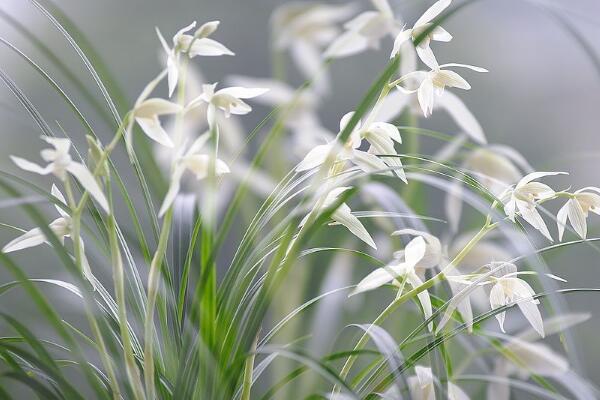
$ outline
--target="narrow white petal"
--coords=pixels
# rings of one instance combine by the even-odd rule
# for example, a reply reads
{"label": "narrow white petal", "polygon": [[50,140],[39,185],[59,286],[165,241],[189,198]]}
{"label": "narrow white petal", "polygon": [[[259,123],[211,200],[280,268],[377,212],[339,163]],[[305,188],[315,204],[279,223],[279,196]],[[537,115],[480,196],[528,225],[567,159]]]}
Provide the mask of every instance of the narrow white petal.
{"label": "narrow white petal", "polygon": [[570,200],[568,200],[560,209],[558,212],[556,217],[557,221],[558,233],[559,241],[562,241],[562,237],[563,237],[567,221],[569,205]]}
{"label": "narrow white petal", "polygon": [[[430,298],[427,290],[425,290],[420,293],[417,296],[422,307],[423,308],[424,318],[427,319],[432,316],[432,307]],[[414,288],[421,286],[423,282],[416,274],[413,270],[407,274],[407,280],[411,285]],[[428,328],[431,332],[433,325],[432,321],[428,324]]]}
{"label": "narrow white petal", "polygon": [[437,99],[436,105],[441,108],[445,109],[460,128],[470,137],[476,142],[480,144],[486,144],[487,140],[481,126],[473,114],[468,109],[464,103],[458,97],[449,91],[445,91],[444,94]]}
{"label": "narrow white petal", "polygon": [[331,144],[326,144],[324,145],[319,145],[312,149],[298,165],[295,170],[299,172],[312,169],[324,163],[331,149]]}
{"label": "narrow white petal", "polygon": [[438,15],[450,5],[451,0],[440,0],[435,3],[428,9],[424,13],[420,18],[416,21],[414,26],[417,27],[428,23],[438,16]]}
{"label": "narrow white petal", "polygon": [[362,170],[367,173],[373,173],[375,172],[384,175],[392,176],[392,173],[389,169],[388,165],[380,158],[373,154],[366,152],[358,150],[353,150],[352,157],[352,162],[356,165]]}
{"label": "narrow white petal", "polygon": [[447,42],[451,41],[452,39],[452,35],[443,28],[440,26],[436,26],[430,34],[432,40],[436,41]]}
{"label": "narrow white petal", "polygon": [[353,31],[348,31],[341,35],[328,47],[324,53],[324,57],[329,58],[341,58],[359,53],[365,50],[370,46],[367,38]]}
{"label": "narrow white petal", "polygon": [[95,179],[92,174],[87,167],[82,164],[76,162],[72,162],[68,165],[67,169],[80,183],[86,191],[88,191],[90,194],[107,213],[109,212],[109,207],[108,202],[102,190]]}
{"label": "narrow white petal", "polygon": [[471,85],[463,78],[457,73],[453,71],[447,70],[441,70],[436,73],[436,80],[442,81],[446,86],[460,88],[460,89],[469,90],[471,89]]}
{"label": "narrow white petal", "polygon": [[229,55],[233,56],[235,54],[233,52],[221,43],[209,38],[201,38],[193,41],[189,53],[189,57],[202,56],[214,56]]}
{"label": "narrow white petal", "polygon": [[405,248],[405,260],[408,265],[413,266],[417,265],[423,258],[425,254],[427,248],[425,240],[422,236],[417,236],[408,243]]}
{"label": "narrow white petal", "polygon": [[396,37],[394,42],[393,49],[390,55],[390,59],[396,56],[400,51],[402,45],[408,41],[412,34],[412,29],[407,29],[409,30],[404,30],[399,33]]}
{"label": "narrow white petal", "polygon": [[151,118],[151,117],[169,114],[174,114],[178,112],[182,111],[183,107],[177,104],[167,100],[160,98],[152,98],[145,100],[136,106],[134,113],[136,117],[143,118]]}
{"label": "narrow white petal", "polygon": [[53,170],[49,167],[42,167],[39,165],[19,157],[14,156],[10,156],[11,160],[20,168],[27,171],[43,175],[49,174]]}
{"label": "narrow white petal", "polygon": [[402,265],[388,265],[388,266],[374,270],[359,282],[357,286],[350,295],[353,295],[368,291],[373,290],[380,287],[398,277],[404,272],[402,269]]}
{"label": "narrow white petal", "polygon": [[540,343],[531,343],[513,337],[505,348],[512,353],[511,356],[517,359],[517,367],[524,372],[528,374],[532,373],[541,376],[547,376],[552,377],[559,376],[565,373],[569,370],[569,365],[566,359],[545,345]]}
{"label": "narrow white petal", "polygon": [[40,228],[35,228],[31,230],[14,239],[4,246],[2,250],[3,253],[8,253],[36,246],[41,244],[45,242],[45,236]]}
{"label": "narrow white petal", "polygon": [[169,97],[172,96],[178,84],[179,74],[179,67],[176,56],[176,55],[172,53],[168,55],[167,61],[168,87],[169,93]]}
{"label": "narrow white petal", "polygon": [[530,182],[546,176],[552,176],[564,174],[568,175],[568,173],[566,172],[533,172],[528,174],[521,179],[517,185],[517,187],[521,187]]}
{"label": "narrow white petal", "polygon": [[[506,303],[506,297],[502,286],[498,283],[493,286],[490,292],[490,301],[491,309],[493,310],[500,307],[504,306]],[[504,333],[504,327],[505,311],[502,312],[495,315],[499,323],[500,328]]]}
{"label": "narrow white petal", "polygon": [[466,64],[454,63],[448,63],[446,64],[440,65],[440,68],[453,67],[465,68],[470,69],[476,72],[484,73],[489,72],[488,70],[484,68]]}
{"label": "narrow white petal", "polygon": [[432,49],[429,45],[424,46],[418,45],[420,46],[416,46],[416,51],[418,55],[422,62],[428,66],[429,68],[434,69],[438,68],[438,63]]}
{"label": "narrow white petal", "polygon": [[543,219],[539,213],[536,208],[523,201],[517,200],[516,204],[522,218],[530,224],[552,242],[553,240]]}
{"label": "narrow white petal", "polygon": [[143,118],[137,117],[136,121],[140,126],[144,133],[149,137],[160,144],[167,147],[171,148],[175,147],[171,139],[167,133],[162,127],[158,118],[159,117],[149,118]]}
{"label": "narrow white petal", "polygon": [[570,222],[574,229],[581,238],[585,239],[587,235],[587,224],[585,215],[583,210],[579,202],[575,199],[569,199],[568,203],[568,217]]}
{"label": "narrow white petal", "polygon": [[377,250],[377,247],[370,235],[366,229],[356,216],[352,215],[350,209],[346,204],[343,204],[333,213],[332,218],[333,220],[345,226],[347,229],[364,242],[373,248]]}
{"label": "narrow white petal", "polygon": [[528,301],[519,301],[518,305],[521,311],[525,317],[536,331],[539,333],[542,338],[545,336],[544,332],[544,328],[542,318],[538,307],[533,300]]}
{"label": "narrow white petal", "polygon": [[160,209],[158,216],[161,217],[166,213],[171,206],[175,200],[179,192],[180,188],[180,182],[184,169],[182,166],[177,166],[170,179],[170,185],[168,190],[166,194]]}
{"label": "narrow white petal", "polygon": [[[58,200],[66,206],[67,202],[63,195],[55,184],[53,184],[51,190],[51,194]],[[63,217],[68,218],[69,214],[64,211],[64,209],[59,206],[55,205],[55,208],[59,214]]]}
{"label": "narrow white petal", "polygon": [[430,116],[433,107],[434,99],[434,90],[432,81],[429,79],[425,79],[421,84],[418,89],[418,100],[425,117]]}
{"label": "narrow white petal", "polygon": [[269,88],[256,88],[234,87],[228,87],[230,88],[225,88],[218,91],[219,94],[223,94],[230,95],[236,98],[243,99],[251,98],[259,96],[269,91]]}

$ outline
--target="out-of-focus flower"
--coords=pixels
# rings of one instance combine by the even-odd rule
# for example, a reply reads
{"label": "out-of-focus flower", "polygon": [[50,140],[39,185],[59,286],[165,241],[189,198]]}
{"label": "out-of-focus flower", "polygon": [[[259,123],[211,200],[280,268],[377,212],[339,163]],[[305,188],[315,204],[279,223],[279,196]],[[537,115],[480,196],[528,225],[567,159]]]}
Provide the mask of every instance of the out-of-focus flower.
{"label": "out-of-focus flower", "polygon": [[[439,0],[430,7],[415,23],[412,29],[404,30],[398,34],[394,42],[394,46],[391,55],[391,59],[398,54],[402,45],[410,39],[414,42],[422,34],[432,26],[431,21],[450,5],[451,0]],[[436,41],[449,42],[453,36],[440,26],[436,26],[423,39],[415,48],[419,57],[429,68],[434,69],[438,67],[438,63],[430,46],[431,41]]]}
{"label": "out-of-focus flower", "polygon": [[198,56],[210,56],[233,55],[235,54],[222,44],[208,37],[217,30],[220,21],[211,21],[204,24],[191,35],[185,33],[195,28],[196,21],[178,31],[172,38],[173,48],[169,46],[158,28],[155,28],[162,46],[167,54],[167,61],[169,97],[171,97],[178,83],[180,63],[180,54],[186,54],[191,58]]}
{"label": "out-of-focus flower", "polygon": [[533,181],[545,176],[551,176],[566,173],[562,172],[533,172],[522,178],[515,186],[508,189],[499,196],[504,205],[504,210],[509,219],[514,222],[517,213],[552,242],[552,238],[543,219],[537,210],[537,201],[544,200],[554,197],[555,191],[548,186],[539,182]]}
{"label": "out-of-focus flower", "polygon": [[[376,250],[378,248],[372,238],[364,226],[356,216],[352,214],[350,207],[346,203],[342,203],[333,213],[331,217],[335,224],[343,225],[353,234],[361,240]],[[321,203],[320,209],[324,210],[333,205],[343,193],[352,187],[336,187],[329,191]],[[301,226],[305,224],[308,217],[308,214],[300,223]]]}
{"label": "out-of-focus flower", "polygon": [[54,147],[53,149],[45,149],[41,151],[41,157],[50,164],[44,167],[19,157],[14,156],[10,156],[14,163],[20,168],[24,170],[42,175],[47,175],[51,173],[58,177],[60,180],[65,181],[68,173],[74,176],[82,186],[98,203],[107,213],[109,210],[108,202],[95,178],[85,165],[72,160],[69,152],[71,145],[71,141],[66,138],[56,138],[43,136],[42,139]]}
{"label": "out-of-focus flower", "polygon": [[475,178],[487,189],[496,196],[500,195],[509,186],[519,181],[522,176],[521,172],[509,158],[502,154],[497,152],[490,148],[478,148],[472,152],[466,157],[464,165],[466,169],[475,173]]}
{"label": "out-of-focus flower", "polygon": [[217,83],[212,84],[207,84],[203,85],[203,93],[197,98],[191,101],[187,108],[188,110],[193,108],[202,102],[208,103],[207,114],[207,119],[210,126],[214,126],[216,119],[216,113],[217,109],[222,110],[226,118],[232,114],[241,115],[247,114],[253,109],[242,100],[256,97],[265,93],[269,90],[265,88],[255,88],[231,87],[215,90]]}
{"label": "out-of-focus flower", "polygon": [[376,10],[363,12],[345,24],[346,31],[335,40],[325,51],[324,56],[337,58],[344,57],[356,54],[370,48],[378,48],[381,39],[388,35],[395,36],[402,25],[396,19],[390,6],[387,0],[371,0]]}
{"label": "out-of-focus flower", "polygon": [[[279,50],[289,49],[292,59],[303,75],[308,79],[313,79],[318,75],[321,64],[321,50],[339,35],[341,29],[336,25],[350,16],[356,9],[355,4],[332,5],[309,2],[292,2],[278,7],[274,12],[271,20],[275,47]],[[316,81],[317,91],[325,90],[328,84],[326,78]]]}
{"label": "out-of-focus flower", "polygon": [[590,212],[600,215],[600,188],[594,187],[586,187],[575,192],[572,196],[560,210],[557,214],[557,222],[558,226],[559,240],[562,240],[564,232],[568,219],[577,234],[584,240],[587,235],[587,218]]}
{"label": "out-of-focus flower", "polygon": [[[439,66],[428,72],[424,71],[417,71],[407,74],[396,81],[398,89],[406,93],[413,93],[417,92],[417,97],[421,108],[425,117],[430,116],[434,107],[437,98],[442,96],[446,87],[454,87],[466,90],[471,88],[470,84],[456,72],[444,68],[453,67],[458,67],[467,68],[477,72],[488,72],[483,68],[464,64],[448,63]],[[418,82],[418,87],[415,89],[406,88],[399,85],[403,82],[414,82]]]}
{"label": "out-of-focus flower", "polygon": [[[516,302],[523,315],[541,337],[544,337],[544,328],[542,318],[538,307],[539,301],[533,298],[535,291],[527,282],[522,279],[518,278],[517,268],[514,264],[506,263],[502,263],[502,266],[493,275],[490,281],[493,285],[490,292],[490,303],[492,310],[514,302]],[[504,323],[506,311],[495,314],[501,329],[504,333]],[[497,267],[498,263],[492,263],[491,268]]]}
{"label": "out-of-focus flower", "polygon": [[[408,383],[411,399],[418,400],[436,400],[435,389],[436,384],[435,381],[436,379],[433,374],[431,368],[416,365],[415,368],[415,376],[408,377]],[[447,389],[447,398],[451,400],[469,400],[469,396],[459,387],[452,382],[448,382]]]}
{"label": "out-of-focus flower", "polygon": [[[205,133],[197,139],[192,144],[186,151],[174,160],[170,181],[170,185],[159,212],[159,216],[164,215],[174,201],[181,188],[181,180],[185,172],[189,171],[193,173],[197,180],[202,180],[208,176],[211,161],[209,155],[200,153],[204,145],[210,137],[210,133]],[[226,163],[219,159],[214,159],[216,176],[218,176],[229,173],[230,169]]]}

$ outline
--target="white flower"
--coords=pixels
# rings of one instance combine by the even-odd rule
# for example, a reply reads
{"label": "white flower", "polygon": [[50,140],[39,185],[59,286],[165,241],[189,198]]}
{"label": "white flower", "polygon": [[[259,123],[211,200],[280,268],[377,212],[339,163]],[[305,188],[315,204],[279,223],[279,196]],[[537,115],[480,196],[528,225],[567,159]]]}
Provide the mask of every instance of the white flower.
{"label": "white flower", "polygon": [[575,192],[572,196],[560,210],[557,215],[557,220],[559,236],[559,240],[562,240],[568,217],[568,219],[576,232],[584,240],[587,235],[587,218],[590,212],[600,215],[600,188],[594,187],[586,187]]}
{"label": "white flower", "polygon": [[[544,337],[544,327],[539,309],[538,308],[539,301],[533,298],[535,292],[527,282],[517,277],[518,273],[515,264],[503,263],[502,267],[495,272],[490,282],[493,286],[490,292],[490,303],[492,310],[508,304],[516,302],[523,315],[541,337]],[[495,314],[501,329],[504,333],[504,323],[506,311]],[[497,263],[491,263],[492,269],[498,265]]]}
{"label": "white flower", "polygon": [[[159,98],[144,99],[140,97],[136,103],[133,113],[135,120],[146,135],[161,145],[172,148],[174,145],[172,140],[162,126],[158,116],[175,114],[183,110],[183,107],[175,103]],[[131,141],[131,132],[128,135],[128,141]]]}
{"label": "white flower", "polygon": [[[436,398],[435,393],[436,379],[433,375],[431,368],[416,365],[415,368],[415,376],[408,377],[408,384],[410,392],[410,398],[414,400],[435,400]],[[451,382],[448,382],[447,389],[447,398],[450,400],[468,400],[469,396],[459,387]]]}
{"label": "white flower", "polygon": [[[202,180],[208,176],[210,164],[210,156],[206,154],[201,154],[200,151],[209,138],[209,132],[195,140],[189,148],[180,156],[175,158],[170,179],[170,185],[159,212],[159,217],[164,215],[174,201],[181,188],[181,180],[185,172],[189,171],[193,173],[197,180]],[[229,173],[230,169],[226,163],[219,159],[215,159],[215,172],[217,176]]]}
{"label": "white flower", "polygon": [[496,151],[492,148],[478,148],[470,153],[465,160],[465,167],[469,170],[475,172],[475,178],[487,189],[494,195],[499,196],[509,186],[521,179],[522,174],[512,161],[506,156]]}
{"label": "white flower", "polygon": [[[406,279],[406,282],[414,288],[421,286],[423,282],[422,276],[425,269],[432,268],[438,265],[441,258],[441,246],[438,239],[431,235],[425,233],[425,236],[418,235],[408,243],[403,251],[396,252],[394,255],[394,260],[384,267],[376,269],[360,281],[354,290],[350,295],[353,295],[376,289],[387,283],[392,282],[396,285],[400,285],[397,279]],[[426,319],[432,316],[432,306],[428,291],[424,290],[417,295]],[[416,231],[408,230],[394,232],[394,234],[405,234],[414,235]],[[432,328],[431,322],[428,327]]]}
{"label": "white flower", "polygon": [[41,151],[41,157],[50,164],[44,167],[19,157],[10,156],[14,163],[20,168],[27,171],[43,175],[53,174],[63,181],[67,180],[67,172],[75,177],[86,191],[91,195],[107,213],[109,210],[108,202],[95,178],[85,165],[77,162],[73,161],[69,153],[71,142],[68,138],[56,138],[43,136],[42,139],[54,147],[54,149],[45,149]]}
{"label": "white flower", "polygon": [[364,12],[360,14],[345,24],[346,31],[333,42],[324,53],[324,57],[333,57],[338,58],[353,55],[361,52],[369,48],[378,48],[380,40],[387,35],[395,36],[400,27],[387,0],[371,0],[376,10]]}
{"label": "white flower", "polygon": [[[330,43],[340,32],[337,23],[349,17],[356,8],[355,4],[332,5],[308,2],[293,2],[279,6],[274,12],[271,20],[276,49],[282,50],[289,49],[292,58],[302,74],[308,79],[313,79],[319,74],[322,65],[321,54],[322,48]],[[328,87],[328,80],[324,77],[313,83],[319,93]]]}
{"label": "white flower", "polygon": [[201,102],[205,102],[208,104],[207,113],[207,119],[210,126],[215,126],[216,110],[219,109],[228,117],[232,114],[241,115],[245,115],[253,109],[246,103],[242,99],[254,98],[268,92],[267,88],[255,88],[231,87],[225,88],[215,91],[217,84],[207,84],[203,85],[203,93],[188,105],[188,109],[193,108]]}
{"label": "white flower", "polygon": [[499,197],[504,204],[504,210],[509,219],[514,222],[517,213],[537,230],[538,230],[552,242],[552,238],[544,221],[536,208],[537,201],[548,199],[554,196],[555,192],[548,186],[538,182],[534,182],[534,180],[546,176],[566,174],[562,172],[534,172],[525,176],[518,182],[514,188],[508,189]]}
{"label": "white flower", "polygon": [[[431,27],[431,21],[450,5],[451,0],[439,0],[430,7],[415,23],[412,29],[404,30],[398,34],[394,42],[394,46],[390,58],[392,58],[398,54],[402,45],[410,39],[414,42],[418,37]],[[450,34],[440,26],[436,26],[423,39],[415,48],[419,57],[429,68],[434,69],[438,67],[438,63],[430,47],[430,41],[437,41],[448,42],[452,39],[452,35]]]}
{"label": "white flower", "polygon": [[[478,67],[464,64],[451,63],[441,65],[428,72],[422,71],[416,71],[399,78],[397,88],[406,93],[412,93],[417,92],[419,103],[425,117],[430,116],[435,105],[436,99],[442,96],[446,87],[454,87],[466,90],[471,88],[470,84],[456,72],[444,68],[453,67],[461,67],[470,69],[477,72],[488,72],[485,68]],[[413,80],[419,83],[417,89],[408,89],[399,85],[399,83]]]}
{"label": "white flower", "polygon": [[[350,208],[346,203],[343,203],[332,213],[331,218],[334,222],[333,224],[339,224],[344,226],[353,234],[361,240],[376,250],[377,247],[369,233],[357,217],[353,215]],[[329,191],[322,202],[321,209],[326,209],[338,201],[339,196],[352,187],[338,187]],[[305,224],[308,217],[308,214],[300,223],[301,226]]]}
{"label": "white flower", "polygon": [[[361,128],[360,120],[351,135],[347,146],[341,147],[335,139],[326,144],[314,147],[296,167],[296,171],[300,172],[318,167],[324,163],[331,151],[335,151],[338,161],[350,161],[367,173],[376,172],[387,175],[396,175],[406,183],[406,177],[400,160],[394,147],[394,142],[401,143],[401,138],[398,130],[394,125],[381,122],[375,122]],[[354,113],[350,112],[344,115],[340,122],[340,132],[344,130]],[[368,152],[358,150],[364,138],[371,144]],[[385,161],[376,155],[386,155]],[[389,169],[388,165],[393,168],[393,174]]]}
{"label": "white flower", "polygon": [[178,83],[179,75],[180,54],[186,54],[191,58],[198,56],[210,56],[233,55],[235,54],[222,44],[212,39],[208,38],[218,27],[220,21],[211,21],[204,24],[193,35],[185,34],[196,26],[196,21],[177,32],[173,37],[173,46],[171,49],[157,27],[156,30],[159,39],[167,55],[168,84],[169,88],[169,97],[171,97]]}

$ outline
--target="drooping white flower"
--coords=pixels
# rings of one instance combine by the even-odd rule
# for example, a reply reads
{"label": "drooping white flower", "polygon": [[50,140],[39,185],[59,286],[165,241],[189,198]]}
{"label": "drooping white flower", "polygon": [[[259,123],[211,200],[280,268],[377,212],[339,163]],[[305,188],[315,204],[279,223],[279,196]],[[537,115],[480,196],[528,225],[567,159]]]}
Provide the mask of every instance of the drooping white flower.
{"label": "drooping white flower", "polygon": [[344,26],[346,31],[335,40],[325,51],[324,56],[338,58],[353,55],[361,52],[370,48],[378,48],[381,39],[388,35],[395,36],[402,25],[396,19],[392,10],[387,0],[371,0],[376,10],[363,12],[348,22]]}
{"label": "drooping white flower", "polygon": [[[408,377],[408,383],[410,394],[410,398],[416,400],[435,400],[436,398],[435,392],[436,380],[430,368],[417,365],[415,368],[415,376]],[[462,389],[452,382],[448,382],[446,395],[449,400],[469,400],[469,397]]]}
{"label": "drooping white flower", "polygon": [[10,156],[13,162],[20,168],[27,171],[43,175],[53,174],[63,181],[67,180],[67,174],[73,175],[87,192],[91,195],[107,213],[109,210],[108,202],[95,178],[85,165],[72,160],[69,153],[71,145],[71,141],[66,138],[56,138],[43,136],[42,139],[54,147],[53,149],[45,149],[41,151],[41,157],[50,164],[44,167],[19,157],[14,156]]}
{"label": "drooping white flower", "polygon": [[[523,315],[541,337],[544,337],[544,327],[541,315],[538,307],[539,301],[533,298],[536,294],[532,287],[525,281],[518,277],[517,267],[513,264],[507,263],[503,263],[502,267],[494,273],[490,283],[493,283],[490,293],[490,303],[492,310],[508,304],[516,302]],[[504,323],[506,311],[495,314],[501,329],[504,333]],[[491,263],[493,268],[499,264]]]}
{"label": "drooping white flower", "polygon": [[215,90],[217,83],[213,84],[207,84],[203,85],[203,93],[197,98],[191,101],[187,108],[188,110],[193,108],[202,102],[208,103],[207,114],[207,119],[210,126],[214,126],[216,116],[215,116],[217,109],[223,111],[226,118],[232,114],[243,115],[248,113],[253,109],[242,100],[256,97],[265,93],[269,90],[265,88],[255,88],[231,87]]}
{"label": "drooping white flower", "polygon": [[[349,17],[356,9],[356,4],[345,4],[335,5],[307,2],[291,2],[279,6],[273,13],[271,20],[275,48],[279,50],[288,50],[295,64],[307,79],[315,79],[320,72],[322,63],[321,54],[322,49],[338,36],[341,31],[337,24]],[[313,83],[316,87],[317,92],[321,92],[328,87],[327,77],[322,77]]]}
{"label": "drooping white flower", "polygon": [[568,219],[577,234],[584,240],[587,235],[587,218],[590,212],[600,215],[600,188],[594,187],[586,187],[575,192],[573,195],[559,211],[557,214],[557,220],[559,236],[559,240],[562,240],[564,232]]}
{"label": "drooping white flower", "polygon": [[[348,145],[341,147],[335,138],[326,144],[314,147],[296,167],[297,172],[313,169],[323,164],[331,152],[335,151],[338,161],[349,161],[367,173],[376,172],[387,175],[394,174],[406,182],[406,177],[400,160],[394,147],[394,142],[401,143],[401,138],[398,130],[394,125],[381,122],[375,122],[363,127],[359,122],[351,134]],[[344,130],[354,113],[350,112],[344,115],[340,122],[340,132]],[[361,145],[363,138],[369,142],[371,148],[366,152],[358,149]],[[377,155],[385,155],[385,161]],[[393,167],[393,172],[389,171],[389,167]]]}
{"label": "drooping white flower", "polygon": [[[333,224],[337,224],[342,225],[358,238],[376,250],[377,247],[371,236],[364,226],[356,216],[352,214],[350,207],[345,203],[343,203],[332,213],[331,218],[334,222]],[[324,210],[336,203],[341,195],[352,187],[336,187],[329,191],[321,203],[321,209]],[[308,214],[300,223],[301,226],[305,224],[308,217]]]}
{"label": "drooping white flower", "polygon": [[538,201],[554,197],[555,191],[548,186],[539,182],[533,181],[545,176],[550,176],[564,174],[564,172],[533,172],[523,177],[515,186],[508,189],[499,197],[504,205],[504,210],[509,219],[514,222],[517,213],[525,220],[552,242],[552,238],[544,221],[536,208]]}
{"label": "drooping white flower", "polygon": [[[182,111],[183,107],[175,103],[159,98],[143,99],[139,98],[133,111],[133,116],[144,133],[151,139],[164,146],[172,148],[174,145],[169,135],[164,129],[161,124],[159,117],[164,115],[175,114]],[[131,141],[131,133],[129,133],[128,140]]]}
{"label": "drooping white flower", "polygon": [[[430,7],[415,23],[412,29],[404,30],[397,35],[394,42],[394,46],[390,57],[393,58],[400,50],[401,46],[410,39],[414,42],[422,34],[432,26],[431,21],[435,18],[450,5],[451,0],[439,0]],[[434,69],[438,67],[438,63],[430,46],[431,41],[436,41],[449,42],[453,36],[440,26],[436,26],[420,42],[415,48],[419,57],[429,68]]]}
{"label": "drooping white flower", "polygon": [[[174,160],[170,180],[170,185],[159,212],[159,217],[164,215],[174,201],[181,188],[181,181],[185,172],[188,171],[194,174],[197,180],[202,180],[208,176],[211,161],[210,155],[200,153],[204,145],[210,137],[210,133],[205,133],[193,142],[191,146],[182,154]],[[215,159],[215,172],[217,176],[229,173],[230,169],[226,163],[219,159]]]}
{"label": "drooping white flower", "polygon": [[185,34],[196,26],[196,21],[178,31],[172,38],[173,47],[169,46],[157,27],[156,31],[162,46],[167,54],[167,61],[169,97],[171,97],[178,83],[181,54],[186,54],[191,58],[198,56],[210,56],[233,55],[235,54],[222,44],[208,37],[217,30],[220,21],[211,21],[204,24],[192,35]]}
{"label": "drooping white flower", "polygon": [[[465,64],[450,63],[439,65],[428,72],[424,71],[416,71],[408,74],[400,78],[397,82],[397,88],[406,93],[413,93],[417,92],[417,97],[421,108],[425,117],[430,116],[435,105],[436,99],[443,95],[446,87],[454,87],[466,90],[471,88],[470,84],[456,72],[446,69],[449,67],[460,67],[470,69],[477,72],[488,72],[486,69]],[[418,87],[413,89],[400,86],[401,82],[418,82]]]}

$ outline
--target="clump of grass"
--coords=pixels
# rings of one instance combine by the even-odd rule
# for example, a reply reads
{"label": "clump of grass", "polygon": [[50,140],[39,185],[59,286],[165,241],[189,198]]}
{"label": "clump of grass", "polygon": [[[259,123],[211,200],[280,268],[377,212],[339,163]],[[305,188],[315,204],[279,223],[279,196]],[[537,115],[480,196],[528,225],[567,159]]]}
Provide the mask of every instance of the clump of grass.
{"label": "clump of grass", "polygon": [[[52,127],[11,77],[0,68],[0,77],[36,123],[49,147],[41,152],[43,164],[12,156],[20,170],[44,176],[46,185],[37,185],[21,175],[0,171],[0,187],[8,195],[1,208],[21,207],[36,227],[29,230],[2,224],[19,234],[0,251],[0,262],[16,279],[0,286],[0,296],[22,287],[49,329],[37,333],[13,315],[1,314],[14,335],[0,340],[0,395],[8,399],[16,386],[45,399],[112,398],[152,399],[349,398],[479,398],[486,390],[489,398],[509,398],[511,390],[549,398],[595,398],[597,389],[571,369],[568,329],[590,317],[567,312],[563,296],[599,290],[582,288],[558,289],[566,281],[546,268],[542,255],[584,242],[596,250],[595,238],[586,238],[589,213],[600,213],[600,189],[555,190],[543,182],[563,172],[536,172],[516,150],[488,143],[481,125],[450,88],[471,89],[456,68],[482,73],[484,68],[461,64],[439,64],[433,52],[434,43],[453,39],[440,25],[471,1],[450,8],[450,0],[438,0],[407,30],[386,1],[374,1],[374,10],[357,14],[356,6],[289,3],[273,13],[274,79],[231,77],[232,86],[204,83],[196,70],[203,57],[235,54],[215,38],[219,21],[184,27],[169,41],[156,29],[167,65],[144,89],[130,108],[93,46],[61,10],[30,0],[79,56],[102,95],[103,104],[47,46],[16,20],[3,12],[0,16],[32,41],[114,130],[112,138],[99,137],[75,101],[42,66],[4,39],[0,39],[52,87],[81,124],[81,131],[71,137]],[[345,114],[335,135],[318,122],[319,101],[331,88],[326,69],[332,62],[377,47],[386,36],[394,39],[389,62],[351,113]],[[28,277],[16,251],[31,251],[48,244],[69,276],[58,280],[52,270],[45,279]],[[63,320],[55,303],[39,288],[50,284],[78,298],[86,322]],[[456,136],[420,128],[417,121],[441,108],[447,111],[465,134]],[[249,135],[240,130],[234,119],[253,110],[246,101],[261,103],[274,109]],[[447,222],[427,215],[432,188],[444,190]],[[308,80],[297,89],[285,82],[287,53]],[[554,238],[542,214],[555,220],[560,243],[534,248],[529,238],[539,233],[551,242]],[[420,152],[423,137],[434,138],[444,150],[432,156]],[[563,348],[555,350],[541,340],[550,335],[561,335]],[[57,214],[50,222],[38,203],[54,204]],[[562,202],[556,217],[544,208],[548,201]],[[259,133],[265,133],[254,154],[248,149]],[[524,318],[525,328],[515,328],[516,308]],[[566,229],[581,238],[562,242]],[[288,154],[291,147],[301,150],[301,155]],[[371,269],[353,272],[354,264]],[[66,367],[76,367],[76,380]]]}

